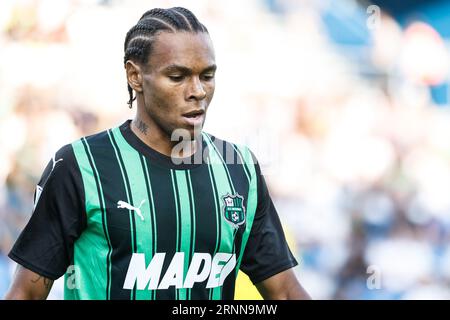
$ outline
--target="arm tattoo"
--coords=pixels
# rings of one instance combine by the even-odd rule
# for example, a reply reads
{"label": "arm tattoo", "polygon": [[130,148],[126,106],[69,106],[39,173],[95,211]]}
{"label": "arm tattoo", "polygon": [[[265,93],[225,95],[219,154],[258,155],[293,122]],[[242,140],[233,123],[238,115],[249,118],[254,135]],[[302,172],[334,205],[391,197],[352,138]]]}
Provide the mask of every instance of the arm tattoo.
{"label": "arm tattoo", "polygon": [[37,278],[33,280],[32,278],[31,282],[35,284],[39,282],[42,278],[43,279],[44,287],[48,290],[50,289],[52,284],[52,280],[49,279],[44,277],[38,276]]}
{"label": "arm tattoo", "polygon": [[145,124],[142,120],[138,120],[137,123],[137,128],[145,135],[147,135],[148,128],[147,124]]}

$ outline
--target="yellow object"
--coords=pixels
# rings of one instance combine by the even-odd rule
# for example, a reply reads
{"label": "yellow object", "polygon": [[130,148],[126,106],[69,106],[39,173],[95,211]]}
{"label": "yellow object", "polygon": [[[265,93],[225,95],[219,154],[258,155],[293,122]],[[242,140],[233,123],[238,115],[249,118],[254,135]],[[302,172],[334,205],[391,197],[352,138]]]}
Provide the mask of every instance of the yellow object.
{"label": "yellow object", "polygon": [[262,297],[247,275],[241,271],[239,271],[238,276],[236,281],[235,300],[262,300]]}
{"label": "yellow object", "polygon": [[[239,270],[238,276],[236,282],[236,286],[234,300],[262,300],[263,298],[259,293],[257,289],[253,284],[250,279],[246,274]],[[283,226],[284,231],[288,245],[295,256],[296,249],[295,240],[292,232],[287,228]]]}

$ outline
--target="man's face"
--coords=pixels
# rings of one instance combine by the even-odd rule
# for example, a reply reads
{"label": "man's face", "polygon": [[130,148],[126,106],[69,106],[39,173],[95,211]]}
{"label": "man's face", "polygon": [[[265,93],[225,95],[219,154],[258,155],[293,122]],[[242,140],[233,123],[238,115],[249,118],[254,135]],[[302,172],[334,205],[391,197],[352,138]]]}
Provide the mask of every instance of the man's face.
{"label": "man's face", "polygon": [[147,65],[143,68],[142,81],[142,91],[146,116],[153,124],[153,128],[170,137],[175,129],[184,129],[189,131],[190,137],[194,138],[194,128],[196,135],[200,133],[204,123],[207,109],[213,97],[215,86],[215,58],[212,43],[208,34],[203,32],[196,33],[186,32],[171,33],[167,32],[162,32],[155,38]]}

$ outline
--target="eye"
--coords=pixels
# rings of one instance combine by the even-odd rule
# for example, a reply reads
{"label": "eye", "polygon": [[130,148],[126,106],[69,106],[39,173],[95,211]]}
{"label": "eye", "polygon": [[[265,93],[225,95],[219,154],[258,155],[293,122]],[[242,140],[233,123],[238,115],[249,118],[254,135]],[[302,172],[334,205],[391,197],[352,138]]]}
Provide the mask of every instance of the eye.
{"label": "eye", "polygon": [[209,74],[205,74],[201,77],[206,81],[209,81],[213,79],[215,75],[212,73],[207,73]]}
{"label": "eye", "polygon": [[184,76],[182,75],[171,75],[169,76],[168,76],[170,80],[172,80],[174,82],[181,82],[184,78]]}

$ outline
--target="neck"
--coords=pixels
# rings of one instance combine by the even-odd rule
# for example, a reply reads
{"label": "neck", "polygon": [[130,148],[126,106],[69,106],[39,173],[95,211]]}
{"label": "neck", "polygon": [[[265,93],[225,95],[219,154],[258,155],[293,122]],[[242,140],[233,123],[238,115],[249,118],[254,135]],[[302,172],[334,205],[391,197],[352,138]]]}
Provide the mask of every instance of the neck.
{"label": "neck", "polygon": [[[161,130],[158,130],[147,121],[138,115],[131,121],[131,129],[136,136],[148,146],[160,153],[170,157],[182,158],[189,157],[196,152],[197,144],[195,140],[185,142],[172,141],[170,136],[166,134]],[[178,148],[174,149],[175,145]]]}

